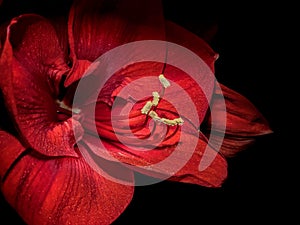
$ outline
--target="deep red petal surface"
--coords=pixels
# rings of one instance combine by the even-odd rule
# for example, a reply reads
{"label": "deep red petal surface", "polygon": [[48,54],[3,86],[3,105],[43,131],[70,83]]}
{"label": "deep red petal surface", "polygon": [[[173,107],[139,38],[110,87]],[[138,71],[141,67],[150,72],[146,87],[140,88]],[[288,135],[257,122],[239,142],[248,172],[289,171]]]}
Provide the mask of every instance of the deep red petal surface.
{"label": "deep red petal surface", "polygon": [[84,75],[76,70],[85,71],[90,64],[87,62],[92,62],[104,53],[120,45],[134,41],[145,40],[165,40],[164,23],[162,11],[162,6],[160,1],[154,0],[138,1],[140,0],[122,0],[117,2],[113,1],[95,0],[90,0],[86,1],[75,1],[69,17],[69,40],[74,67],[72,72],[66,81],[67,86]]}
{"label": "deep red petal surface", "polygon": [[[220,150],[221,153],[228,157],[234,156],[237,153],[246,148],[254,142],[256,137],[262,135],[273,133],[267,121],[257,108],[246,98],[240,94],[221,84],[220,84],[219,88],[216,89],[212,100],[211,111],[212,109],[216,113],[226,110],[226,130],[225,135],[222,146]],[[214,122],[215,127],[211,134],[210,138],[214,142],[220,141],[220,132],[222,132],[222,123],[223,125],[222,117],[216,117],[216,120]],[[226,109],[223,110],[221,102],[222,97],[225,99]],[[211,130],[210,124],[212,119],[209,117],[206,129]],[[220,130],[219,128],[220,123]]]}
{"label": "deep red petal surface", "polygon": [[[89,145],[93,152],[99,156],[112,161],[122,162],[131,169],[159,179],[169,179],[169,180],[196,184],[209,187],[220,187],[223,183],[227,176],[227,163],[225,159],[213,149],[207,146],[206,142],[191,134],[183,133],[181,135],[182,141],[179,145],[175,145],[162,148],[158,148],[151,150],[141,146],[139,148],[125,145],[119,142],[101,140],[103,147],[99,146],[100,138],[90,135],[85,138],[85,142]],[[200,168],[200,162],[208,165],[202,171]]]}
{"label": "deep red petal surface", "polygon": [[[105,178],[104,171],[96,173],[86,162],[83,158],[76,159],[72,158],[60,158],[49,160],[38,158],[33,155],[24,155],[11,169],[5,180],[1,185],[1,189],[6,199],[22,217],[26,223],[34,225],[47,224],[111,224],[124,210],[130,202],[132,198],[134,187],[131,185],[126,185],[114,182]],[[1,173],[5,170],[8,162],[11,163],[11,159],[18,157],[20,148],[17,150],[17,146],[21,146],[16,139],[6,133],[1,132],[0,153],[1,162],[5,162],[5,164],[1,164]],[[127,172],[131,184],[133,179],[132,172],[124,168],[123,173]],[[7,145],[5,138],[17,145]],[[10,151],[12,156],[7,157],[6,151]]]}
{"label": "deep red petal surface", "polygon": [[168,21],[166,23],[166,40],[180,45],[192,51],[200,57],[210,68],[214,73],[214,64],[217,58],[218,58],[218,54],[202,39],[198,36],[190,32],[184,28],[172,22]]}
{"label": "deep red petal surface", "polygon": [[12,135],[2,130],[0,130],[0,159],[1,163],[0,170],[0,175],[1,181],[6,175],[6,174],[11,167],[15,161],[25,150],[25,148],[21,145],[19,141],[15,139]]}
{"label": "deep red petal surface", "polygon": [[73,135],[72,124],[80,130],[79,123],[70,119],[63,122],[58,122],[56,114],[56,101],[58,94],[58,89],[60,80],[63,75],[68,72],[68,68],[64,61],[65,56],[60,46],[55,30],[48,21],[39,16],[33,15],[23,15],[13,20],[8,28],[7,37],[1,56],[0,65],[2,74],[0,84],[5,98],[6,104],[22,137],[23,144],[34,149],[42,154],[52,156],[76,156],[73,147],[76,141]]}

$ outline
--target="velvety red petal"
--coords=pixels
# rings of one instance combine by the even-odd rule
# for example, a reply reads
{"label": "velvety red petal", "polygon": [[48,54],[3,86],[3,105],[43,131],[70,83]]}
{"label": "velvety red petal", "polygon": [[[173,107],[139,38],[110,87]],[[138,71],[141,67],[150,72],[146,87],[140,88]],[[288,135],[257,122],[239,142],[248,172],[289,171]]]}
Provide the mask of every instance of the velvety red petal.
{"label": "velvety red petal", "polygon": [[68,19],[67,15],[65,16],[57,16],[49,18],[49,20],[56,31],[56,35],[59,42],[59,45],[65,57],[65,62],[69,63],[70,65],[71,61],[69,57],[70,52],[69,54],[68,31]]}
{"label": "velvety red petal", "polygon": [[56,103],[60,79],[69,70],[64,61],[65,57],[58,40],[55,30],[49,22],[41,17],[33,15],[23,15],[13,20],[8,28],[7,37],[1,57],[0,61],[0,65],[2,76],[0,83],[5,99],[8,108],[11,113],[25,144],[45,155],[54,156],[77,156],[73,148],[76,141],[73,134],[72,124],[80,130],[80,123],[71,119],[62,122],[58,122],[56,111],[57,107]]}
{"label": "velvety red petal", "polygon": [[43,79],[47,80],[49,86],[53,91],[53,95],[57,94],[60,81],[62,76],[68,72],[69,68],[64,60],[65,56],[63,51],[56,31],[50,22],[42,17],[35,15],[22,15],[12,20],[12,21],[9,27],[9,32],[7,38],[13,49],[13,53],[16,60],[31,74],[36,76],[35,80]]}
{"label": "velvety red petal", "polygon": [[166,40],[180,45],[192,51],[200,57],[210,68],[214,73],[214,64],[217,58],[218,58],[218,54],[202,39],[198,36],[194,34],[174,23],[167,20],[166,25]]}
{"label": "velvety red petal", "polygon": [[[222,98],[224,98],[226,107],[226,128],[225,135],[220,151],[223,154],[227,157],[233,156],[241,150],[245,149],[255,141],[255,137],[267,134],[272,133],[267,120],[265,118],[253,104],[246,98],[240,94],[221,84],[216,89],[214,95],[212,99],[211,109],[216,113],[221,112],[225,110],[222,106],[221,101],[223,101]],[[221,121],[222,117],[216,117],[216,120],[214,120],[214,130],[211,130],[211,119],[209,116],[207,126],[203,128],[206,129],[206,132],[210,132],[210,139],[212,143],[222,141],[222,125],[225,121]]]}
{"label": "velvety red petal", "polygon": [[6,23],[2,23],[1,25],[0,23],[0,56],[1,54],[3,49],[6,36],[7,23],[6,25]]}
{"label": "velvety red petal", "polygon": [[[6,179],[1,186],[2,191],[9,204],[16,210],[26,223],[34,225],[47,224],[111,224],[124,210],[130,202],[132,198],[134,187],[130,185],[124,185],[110,180],[91,169],[83,158],[76,159],[72,158],[59,158],[52,160],[37,158],[32,155],[24,155],[10,171]],[[128,174],[132,179],[132,173]]]}
{"label": "velvety red petal", "polygon": [[81,68],[84,66],[78,65],[82,63],[87,64],[83,67],[86,69],[88,65],[86,61],[92,62],[104,53],[116,47],[126,43],[142,40],[164,40],[165,38],[163,13],[160,1],[154,0],[148,0],[144,1],[134,0],[106,1],[102,0],[90,0],[86,1],[76,1],[70,12],[69,21],[69,40],[74,67],[72,72],[66,81],[66,85],[70,84],[81,77],[82,73],[77,72],[77,68]]}
{"label": "velvety red petal", "polygon": [[[109,142],[105,148],[112,152],[115,158],[122,162],[132,165],[130,168],[143,174],[160,179],[165,179],[173,181],[189,183],[195,184],[208,187],[220,187],[227,177],[227,163],[225,159],[213,149],[209,147],[205,141],[189,134],[183,133],[182,136],[182,141],[179,145],[166,148],[158,149],[147,151],[134,151],[128,148],[120,152],[114,152],[113,146],[109,146]],[[197,144],[191,147],[190,143]]]}
{"label": "velvety red petal", "polygon": [[[206,142],[193,135],[185,133],[181,133],[181,144],[162,148],[158,148],[151,150],[142,147],[138,148],[127,146],[119,142],[109,141],[102,139],[102,147],[101,147],[99,138],[91,135],[87,135],[84,140],[94,153],[100,157],[102,157],[112,161],[122,162],[131,169],[152,177],[165,180],[166,179],[174,181],[190,183],[196,184],[209,187],[220,187],[223,183],[227,176],[227,163],[225,159],[213,149],[208,146]],[[200,163],[205,166],[201,169]]]}
{"label": "velvety red petal", "polygon": [[1,163],[0,170],[0,175],[1,181],[6,175],[6,174],[13,164],[17,159],[26,149],[22,146],[18,140],[10,134],[2,130],[0,130],[0,159]]}
{"label": "velvety red petal", "polygon": [[[170,100],[174,106],[175,109],[179,112],[180,116],[191,122],[196,126],[202,122],[208,108],[208,102],[211,96],[213,89],[213,81],[209,87],[205,87],[209,92],[205,94],[200,85],[202,81],[196,81],[191,77],[185,73],[181,70],[172,66],[167,66],[165,70],[165,76],[168,80],[173,82],[177,85],[179,85],[179,88],[174,88],[172,85],[168,88],[166,90],[163,98]],[[170,110],[170,106],[163,104],[158,105],[158,110]],[[192,110],[196,110],[197,115],[195,115],[195,111]],[[195,109],[192,108],[195,107]]]}
{"label": "velvety red petal", "polygon": [[[187,163],[177,172],[171,177],[170,176],[169,180],[173,181],[189,183],[196,184],[203,186],[210,187],[221,187],[227,177],[227,161],[219,154],[213,149],[209,147],[207,147],[207,143],[203,143],[203,142],[200,138],[198,144],[197,149],[193,155]],[[204,145],[207,148],[203,154]],[[206,169],[201,169],[201,164],[204,168]]]}

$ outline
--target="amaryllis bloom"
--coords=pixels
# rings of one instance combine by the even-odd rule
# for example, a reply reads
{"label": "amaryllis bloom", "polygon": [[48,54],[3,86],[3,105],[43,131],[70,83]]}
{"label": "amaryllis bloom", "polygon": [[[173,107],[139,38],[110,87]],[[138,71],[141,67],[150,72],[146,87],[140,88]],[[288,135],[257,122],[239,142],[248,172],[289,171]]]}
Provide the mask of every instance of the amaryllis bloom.
{"label": "amaryllis bloom", "polygon": [[[175,24],[164,20],[160,1],[121,0],[117,1],[88,0],[90,1],[75,1],[70,10],[68,18],[47,18],[32,14],[21,15],[13,19],[1,31],[0,54],[1,88],[9,123],[13,124],[13,129],[6,129],[5,125],[0,132],[0,162],[1,190],[7,201],[28,224],[110,224],[125,210],[132,198],[135,184],[134,171],[156,178],[189,183],[209,187],[220,187],[227,178],[227,165],[226,158],[233,156],[253,143],[256,136],[263,135],[271,132],[267,122],[258,110],[244,97],[207,76],[214,71],[214,64],[218,56],[205,41]],[[113,74],[104,85],[95,99],[90,98],[95,90],[91,88],[95,74],[89,75],[87,71],[96,71],[95,63],[97,59],[117,47],[134,41],[156,40],[173,43],[188,49],[204,61],[206,70],[198,69],[202,73],[204,90],[187,72],[168,63],[168,56],[164,63],[155,60],[135,62],[125,65]],[[81,84],[87,85],[83,96],[75,101],[76,92]],[[106,71],[116,64],[116,60],[108,60],[100,69]],[[202,161],[210,162],[202,169],[198,168]],[[214,148],[214,143],[221,143],[218,149]],[[187,98],[193,106],[188,108]]]}

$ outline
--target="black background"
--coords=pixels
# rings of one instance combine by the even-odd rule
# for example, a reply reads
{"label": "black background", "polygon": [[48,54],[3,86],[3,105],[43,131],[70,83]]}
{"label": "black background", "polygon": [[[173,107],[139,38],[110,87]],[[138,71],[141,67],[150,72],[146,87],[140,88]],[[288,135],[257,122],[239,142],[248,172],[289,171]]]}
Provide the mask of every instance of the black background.
{"label": "black background", "polygon": [[[295,183],[299,178],[295,165],[292,160],[295,149],[290,146],[290,142],[283,142],[283,135],[287,129],[286,124],[293,123],[283,112],[285,107],[294,108],[285,99],[286,80],[292,81],[291,75],[287,68],[292,67],[291,56],[285,50],[290,48],[290,29],[296,29],[291,24],[291,12],[280,3],[263,6],[258,2],[252,1],[232,4],[213,1],[206,2],[189,0],[181,1],[163,0],[166,18],[174,21],[200,36],[203,35],[202,29],[216,23],[219,29],[210,43],[212,47],[220,56],[216,63],[216,76],[218,81],[239,92],[252,101],[268,120],[274,133],[258,139],[254,145],[234,158],[229,160],[229,176],[222,188],[212,189],[187,184],[168,182],[163,182],[150,186],[136,187],[134,198],[129,206],[121,216],[115,221],[113,225],[134,224],[258,224],[300,224],[299,215],[299,201]],[[0,18],[1,22],[8,18],[23,12],[37,12],[41,14],[54,14],[66,11],[70,2],[54,1],[23,1],[19,0],[5,1],[0,12]],[[0,205],[0,224],[23,224],[20,218],[1,196]]]}

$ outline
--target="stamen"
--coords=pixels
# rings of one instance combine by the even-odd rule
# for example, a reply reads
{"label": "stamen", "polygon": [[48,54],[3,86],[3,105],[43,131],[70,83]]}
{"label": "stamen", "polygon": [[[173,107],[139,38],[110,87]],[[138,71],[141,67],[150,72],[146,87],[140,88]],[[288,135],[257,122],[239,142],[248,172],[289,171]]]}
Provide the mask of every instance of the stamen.
{"label": "stamen", "polygon": [[179,125],[183,125],[184,121],[182,118],[177,118],[173,120]]}
{"label": "stamen", "polygon": [[180,118],[177,118],[172,120],[164,118],[161,118],[161,120],[164,124],[172,126],[178,125],[182,125],[184,121]]}
{"label": "stamen", "polygon": [[163,74],[160,74],[159,76],[159,80],[165,89],[166,88],[170,86],[170,82],[165,78]]}
{"label": "stamen", "polygon": [[160,97],[158,92],[153,92],[153,94],[152,92],[153,98],[152,102],[153,106],[157,106],[159,102]]}
{"label": "stamen", "polygon": [[141,113],[144,114],[148,114],[148,113],[150,110],[152,106],[153,105],[151,101],[147,101],[147,102],[141,110]]}
{"label": "stamen", "polygon": [[151,110],[149,114],[149,115],[153,120],[157,121],[161,121],[161,119],[155,111]]}
{"label": "stamen", "polygon": [[[141,113],[144,114],[148,114],[153,120],[158,121],[170,126],[183,125],[184,122],[182,118],[176,118],[171,120],[166,118],[160,118],[156,112],[150,109],[154,106],[156,106],[159,104],[160,96],[158,92],[156,91],[155,91],[151,93],[153,97],[152,101],[147,101],[146,103],[141,110]],[[169,81],[165,78],[163,74],[160,74],[159,76],[159,80],[163,86],[164,87],[162,91],[164,92],[165,88],[171,86]]]}
{"label": "stamen", "polygon": [[68,106],[62,101],[57,100],[56,102],[58,103],[59,107],[63,109],[71,112],[77,114],[78,114],[82,111],[78,108],[72,108]]}

